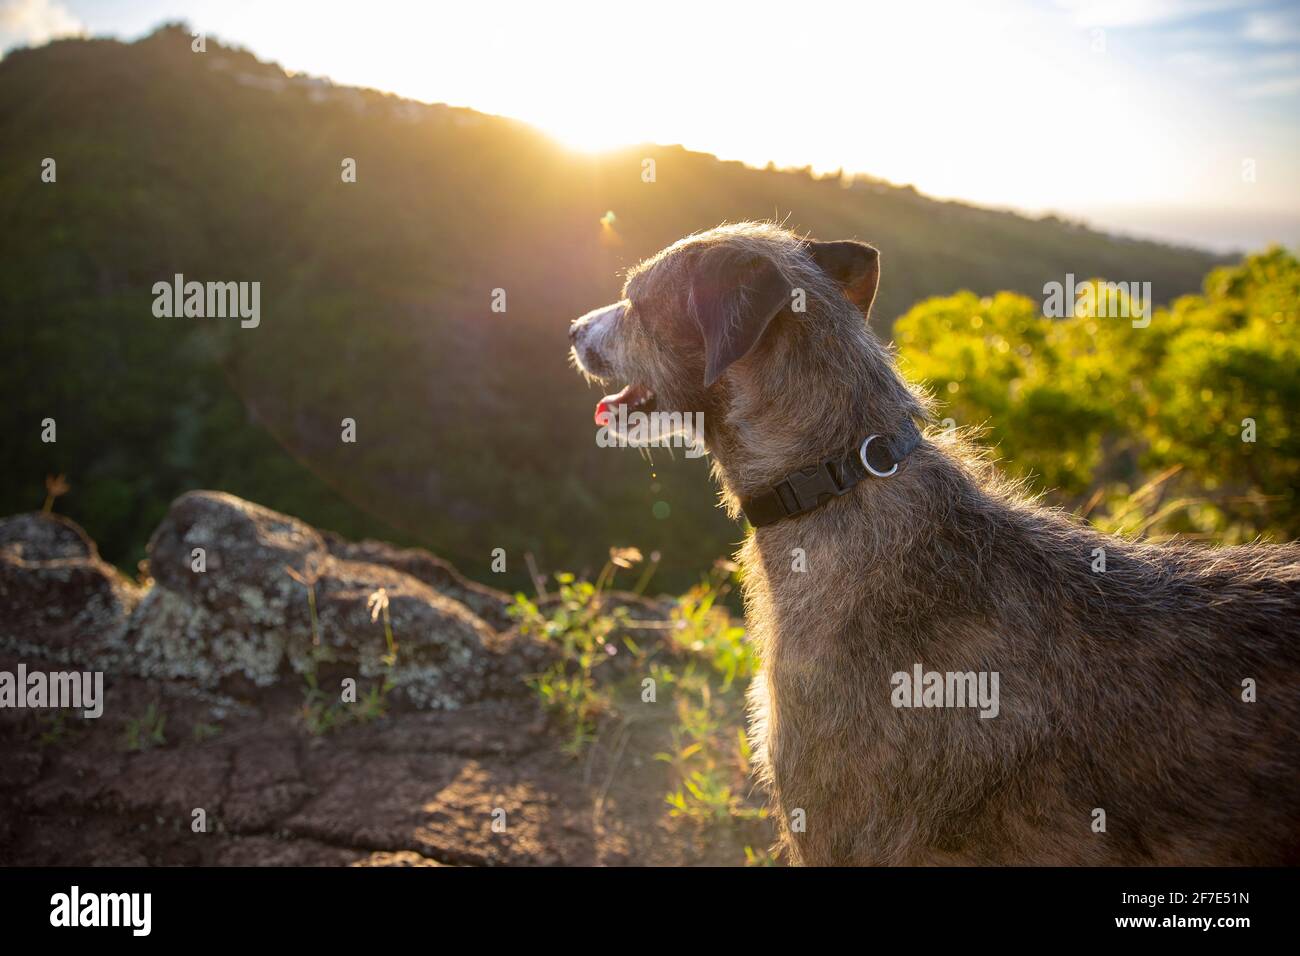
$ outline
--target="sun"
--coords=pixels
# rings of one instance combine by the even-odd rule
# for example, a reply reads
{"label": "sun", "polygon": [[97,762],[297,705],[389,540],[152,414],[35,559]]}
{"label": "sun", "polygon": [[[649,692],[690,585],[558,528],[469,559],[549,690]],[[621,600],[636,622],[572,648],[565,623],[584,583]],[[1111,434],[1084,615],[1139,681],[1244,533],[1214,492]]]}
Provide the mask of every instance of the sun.
{"label": "sun", "polygon": [[528,118],[528,122],[532,123],[557,142],[573,151],[588,154],[598,154],[633,145],[637,140],[609,127],[591,122],[587,116],[576,114],[567,116],[561,115],[547,119]]}

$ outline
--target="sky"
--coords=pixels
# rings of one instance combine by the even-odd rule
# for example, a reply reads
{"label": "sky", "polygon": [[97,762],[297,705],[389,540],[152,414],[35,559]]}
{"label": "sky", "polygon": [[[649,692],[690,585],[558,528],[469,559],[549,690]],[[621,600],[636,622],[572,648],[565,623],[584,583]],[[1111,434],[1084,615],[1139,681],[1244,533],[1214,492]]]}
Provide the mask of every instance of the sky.
{"label": "sky", "polygon": [[522,119],[576,148],[593,149],[643,142],[672,143],[749,163],[868,173],[934,195],[1034,213],[1058,212],[1106,229],[1228,250],[1255,249],[1273,240],[1300,247],[1300,0],[855,0],[559,2],[335,2],[316,0],[0,0],[0,49],[75,33],[133,39],[175,19],[296,72]]}

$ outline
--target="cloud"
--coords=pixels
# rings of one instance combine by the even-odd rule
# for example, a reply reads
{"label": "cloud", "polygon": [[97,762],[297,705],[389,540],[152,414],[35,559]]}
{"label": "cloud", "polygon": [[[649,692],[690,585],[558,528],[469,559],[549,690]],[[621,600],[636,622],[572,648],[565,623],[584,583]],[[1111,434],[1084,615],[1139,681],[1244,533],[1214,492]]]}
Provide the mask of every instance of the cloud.
{"label": "cloud", "polygon": [[1287,70],[1300,70],[1300,51],[1288,51],[1283,53],[1270,54],[1254,57],[1252,63],[1255,68],[1264,71]]}
{"label": "cloud", "polygon": [[58,37],[82,35],[86,31],[82,22],[57,0],[0,0],[0,51],[6,51],[16,46],[41,44]]}
{"label": "cloud", "polygon": [[1189,72],[1196,77],[1212,79],[1235,76],[1281,73],[1295,74],[1300,71],[1300,51],[1286,51],[1254,56],[1240,56],[1233,51],[1222,53],[1188,50],[1169,55],[1165,60],[1168,65]]}
{"label": "cloud", "polygon": [[1191,72],[1193,75],[1204,78],[1215,78],[1236,75],[1242,71],[1242,63],[1224,57],[1199,51],[1184,51],[1167,56],[1166,61],[1170,66]]}
{"label": "cloud", "polygon": [[[1216,33],[1205,31],[1202,26],[1174,27],[1163,31],[1163,43],[1173,51],[1163,58],[1167,66],[1187,76],[1210,81],[1232,81],[1235,94],[1244,99],[1291,97],[1300,91],[1300,9],[1244,10]],[[1149,10],[1163,7],[1163,0],[1139,0]]]}
{"label": "cloud", "polygon": [[1246,17],[1242,34],[1245,39],[1265,44],[1290,44],[1300,42],[1300,15],[1294,11],[1256,12]]}
{"label": "cloud", "polygon": [[1283,96],[1287,96],[1300,92],[1300,75],[1291,75],[1261,82],[1241,88],[1238,93],[1244,98],[1254,99]]}
{"label": "cloud", "polygon": [[1253,0],[1056,0],[1056,6],[1070,13],[1077,27],[1141,27],[1184,20],[1207,14],[1234,10],[1250,4]]}

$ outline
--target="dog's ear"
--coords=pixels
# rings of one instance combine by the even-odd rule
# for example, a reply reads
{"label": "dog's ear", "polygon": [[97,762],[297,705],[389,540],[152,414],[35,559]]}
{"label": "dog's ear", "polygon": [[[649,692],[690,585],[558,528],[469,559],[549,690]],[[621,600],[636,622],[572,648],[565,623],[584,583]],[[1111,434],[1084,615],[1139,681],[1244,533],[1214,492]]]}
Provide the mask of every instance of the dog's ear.
{"label": "dog's ear", "polygon": [[876,294],[880,272],[878,250],[868,244],[850,240],[809,243],[808,251],[821,270],[840,284],[849,299],[866,317]]}
{"label": "dog's ear", "polygon": [[706,365],[704,387],[712,386],[725,371],[754,348],[771,322],[791,302],[791,291],[788,283],[770,259],[761,256],[737,261],[727,256],[719,261],[699,263],[691,284],[692,311],[703,335]]}

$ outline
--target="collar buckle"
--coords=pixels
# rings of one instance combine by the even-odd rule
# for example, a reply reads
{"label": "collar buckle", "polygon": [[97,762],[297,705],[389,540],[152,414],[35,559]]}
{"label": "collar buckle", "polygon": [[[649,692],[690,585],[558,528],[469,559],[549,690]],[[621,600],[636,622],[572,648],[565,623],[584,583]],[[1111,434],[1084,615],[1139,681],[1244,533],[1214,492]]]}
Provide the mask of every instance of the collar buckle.
{"label": "collar buckle", "polygon": [[798,470],[788,475],[783,482],[788,488],[795,507],[789,509],[791,515],[800,514],[814,509],[822,503],[822,495],[841,496],[849,489],[843,485],[834,473],[831,462],[822,462]]}

